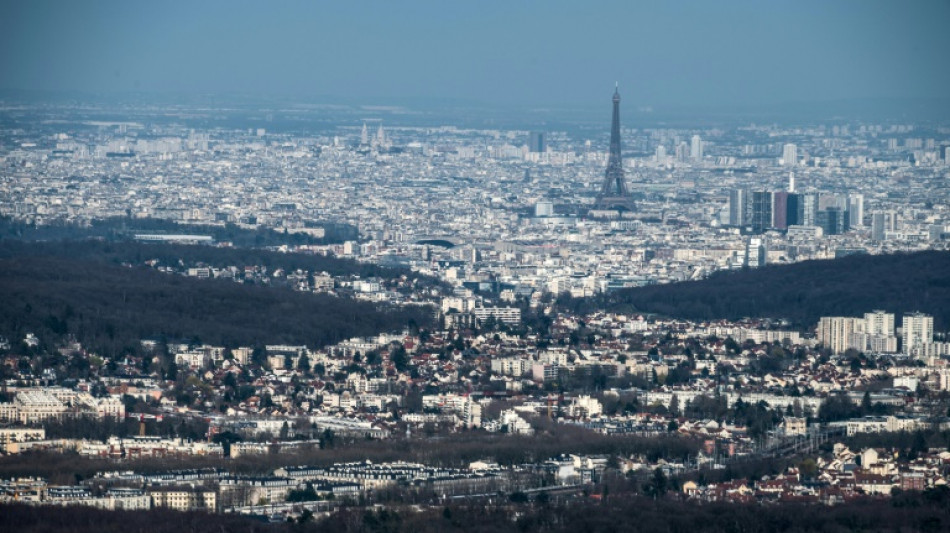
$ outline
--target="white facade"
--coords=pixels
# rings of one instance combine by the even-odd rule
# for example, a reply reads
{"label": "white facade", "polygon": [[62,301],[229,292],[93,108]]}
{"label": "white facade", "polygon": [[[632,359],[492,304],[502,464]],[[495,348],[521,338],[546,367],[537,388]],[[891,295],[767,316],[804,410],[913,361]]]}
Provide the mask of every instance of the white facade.
{"label": "white facade", "polygon": [[911,355],[918,351],[925,345],[933,343],[933,317],[922,313],[904,314],[902,325],[903,353]]}

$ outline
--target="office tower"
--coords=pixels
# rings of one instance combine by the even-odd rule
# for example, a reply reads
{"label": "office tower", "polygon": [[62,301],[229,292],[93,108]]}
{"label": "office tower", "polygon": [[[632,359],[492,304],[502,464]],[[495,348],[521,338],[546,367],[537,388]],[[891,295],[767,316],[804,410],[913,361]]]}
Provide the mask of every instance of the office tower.
{"label": "office tower", "polygon": [[817,223],[817,218],[819,198],[817,193],[809,193],[799,196],[798,221],[800,225],[811,226],[815,226]]}
{"label": "office tower", "polygon": [[789,193],[787,196],[786,218],[787,226],[797,225],[801,225],[800,214],[800,209],[801,199],[800,195],[793,193]]}
{"label": "office tower", "polygon": [[746,267],[754,268],[761,267],[766,265],[767,250],[764,239],[759,237],[752,237],[747,243],[744,263]]}
{"label": "office tower", "polygon": [[897,227],[897,214],[891,211],[885,212],[876,212],[871,215],[871,239],[877,241],[883,241],[887,239],[887,233],[891,231],[896,231]]}
{"label": "office tower", "polygon": [[783,230],[788,228],[788,215],[789,193],[784,191],[780,191],[773,194],[772,218],[772,227]]}
{"label": "office tower", "polygon": [[818,212],[816,221],[818,226],[822,228],[825,235],[837,235],[845,233],[850,229],[849,220],[849,214],[847,210],[844,210],[837,206],[830,206]]}
{"label": "office tower", "polygon": [[754,232],[761,233],[770,227],[772,222],[772,194],[767,191],[757,191],[752,193],[752,200],[751,225]]}
{"label": "office tower", "polygon": [[882,241],[886,239],[885,218],[886,214],[882,212],[872,213],[871,234],[871,239],[875,241]]}
{"label": "office tower", "polygon": [[595,207],[599,209],[615,209],[634,210],[634,204],[626,185],[622,163],[620,129],[619,108],[620,100],[619,89],[615,87],[615,92],[612,99],[613,105],[611,132],[607,168],[605,174],[605,179],[600,193],[595,203]]}
{"label": "office tower", "polygon": [[798,163],[797,146],[792,143],[786,143],[783,148],[783,166],[791,167],[795,167]]}
{"label": "office tower", "polygon": [[903,353],[908,355],[912,355],[926,345],[933,343],[933,317],[922,313],[917,312],[904,315],[902,323],[902,331]]}
{"label": "office tower", "polygon": [[360,139],[360,145],[365,146],[369,144],[369,137],[368,133],[367,124],[364,122],[362,127]]}
{"label": "office tower", "polygon": [[661,164],[666,163],[667,155],[665,146],[661,144],[657,146],[655,153],[655,159],[656,163]]}
{"label": "office tower", "polygon": [[747,223],[746,208],[748,193],[745,189],[733,189],[730,191],[729,204],[729,225],[734,226],[743,226]]}
{"label": "office tower", "polygon": [[849,225],[853,227],[863,226],[864,210],[864,198],[862,194],[853,194],[848,197]]}
{"label": "office tower", "polygon": [[703,143],[701,137],[698,135],[693,135],[691,140],[690,151],[690,158],[695,161],[699,161],[703,159]]}
{"label": "office tower", "polygon": [[790,193],[794,193],[795,191],[795,177],[794,172],[790,172],[789,175],[788,188],[788,192]]}
{"label": "office tower", "polygon": [[529,136],[529,141],[528,146],[530,152],[539,153],[543,153],[545,150],[545,140],[543,132],[531,132]]}

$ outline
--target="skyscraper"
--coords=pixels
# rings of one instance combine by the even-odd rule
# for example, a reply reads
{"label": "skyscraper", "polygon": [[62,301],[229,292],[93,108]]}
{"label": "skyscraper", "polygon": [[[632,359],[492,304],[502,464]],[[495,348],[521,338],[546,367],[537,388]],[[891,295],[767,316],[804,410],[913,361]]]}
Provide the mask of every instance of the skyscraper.
{"label": "skyscraper", "polygon": [[767,251],[764,239],[760,237],[751,237],[747,243],[744,263],[746,267],[753,268],[761,267],[766,265]]}
{"label": "skyscraper", "polygon": [[730,191],[729,204],[729,225],[739,227],[743,226],[747,223],[746,208],[748,193],[745,189],[733,189]]}
{"label": "skyscraper", "polygon": [[799,195],[798,212],[798,222],[800,225],[811,226],[817,225],[817,218],[819,199],[818,195],[814,193],[809,193],[807,194]]}
{"label": "skyscraper", "polygon": [[797,166],[798,162],[797,147],[794,143],[786,143],[783,148],[783,166],[793,167]]}
{"label": "skyscraper", "polygon": [[701,137],[698,135],[693,135],[691,140],[690,151],[690,158],[695,161],[701,161],[703,158],[703,143]]}
{"label": "skyscraper", "polygon": [[752,211],[751,222],[752,228],[755,233],[762,233],[772,225],[772,193],[767,191],[756,191],[752,193]]}
{"label": "skyscraper", "polygon": [[789,193],[785,191],[778,191],[773,194],[772,219],[772,227],[783,230],[787,228],[789,223],[788,220]]}
{"label": "skyscraper", "polygon": [[861,194],[851,194],[848,198],[849,223],[851,227],[863,226],[864,212],[864,196]]}
{"label": "skyscraper", "polygon": [[786,228],[789,226],[801,224],[800,213],[801,198],[799,194],[789,193],[787,196],[786,219]]}
{"label": "skyscraper", "polygon": [[620,100],[619,89],[615,87],[615,92],[612,99],[613,105],[611,132],[607,167],[601,191],[595,203],[595,207],[599,209],[610,209],[633,210],[634,204],[626,185],[622,163],[620,131],[619,106]]}
{"label": "skyscraper", "polygon": [[840,235],[850,230],[850,221],[849,212],[837,206],[830,206],[818,212],[816,222],[818,226],[822,227],[823,231],[825,235]]}
{"label": "skyscraper", "polygon": [[886,214],[882,212],[877,212],[872,214],[871,231],[871,239],[875,241],[883,241],[886,237]]}
{"label": "skyscraper", "polygon": [[541,153],[545,152],[545,140],[543,132],[531,132],[529,136],[529,140],[528,147],[530,152]]}

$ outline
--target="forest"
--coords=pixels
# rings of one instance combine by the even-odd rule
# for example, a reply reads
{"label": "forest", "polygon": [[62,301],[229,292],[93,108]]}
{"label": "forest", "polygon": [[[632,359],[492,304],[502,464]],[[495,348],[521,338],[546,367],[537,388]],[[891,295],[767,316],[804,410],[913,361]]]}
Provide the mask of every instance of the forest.
{"label": "forest", "polygon": [[337,257],[303,253],[285,253],[258,248],[220,247],[197,245],[150,243],[127,241],[114,242],[91,239],[45,242],[27,242],[15,240],[0,240],[0,258],[11,258],[31,256],[48,256],[78,260],[96,261],[116,265],[126,264],[141,265],[146,261],[156,260],[163,265],[179,265],[179,261],[189,266],[201,264],[217,268],[232,266],[261,265],[272,271],[279,268],[289,272],[299,269],[315,273],[325,272],[334,276],[348,276],[393,278],[403,276],[429,285],[438,284],[437,280],[416,274],[407,269],[389,268]]}
{"label": "forest", "polygon": [[772,265],[761,268],[717,272],[703,280],[626,289],[590,298],[573,299],[565,297],[557,300],[562,307],[578,312],[588,312],[598,309],[620,312],[654,313],[671,317],[696,320],[728,319],[736,320],[748,317],[765,317],[788,320],[795,326],[805,328],[814,326],[822,316],[863,316],[864,312],[880,309],[898,314],[898,326],[901,314],[918,311],[933,315],[935,332],[950,329],[950,251],[923,251],[885,255],[854,255],[832,260],[813,260],[787,265]]}
{"label": "forest", "polygon": [[[50,345],[65,335],[72,335],[87,349],[107,357],[137,352],[141,338],[182,339],[231,347],[270,344],[304,344],[313,348],[335,343],[356,336],[365,336],[401,329],[412,323],[425,327],[434,317],[429,307],[389,307],[326,295],[296,292],[286,288],[259,287],[222,280],[202,280],[165,274],[143,267],[121,266],[123,254],[141,254],[142,260],[163,253],[173,254],[191,251],[201,257],[227,252],[216,248],[97,243],[91,241],[37,244],[3,241],[0,248],[0,334],[11,340],[21,340],[29,331]],[[324,258],[300,256],[301,264],[319,265]],[[326,265],[339,271],[349,267],[330,261]],[[235,250],[233,254],[266,252]]]}

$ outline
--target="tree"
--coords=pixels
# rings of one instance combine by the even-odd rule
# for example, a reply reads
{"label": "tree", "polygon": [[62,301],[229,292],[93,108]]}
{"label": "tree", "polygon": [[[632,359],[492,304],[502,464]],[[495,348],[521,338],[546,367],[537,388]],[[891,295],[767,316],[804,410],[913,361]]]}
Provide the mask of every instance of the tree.
{"label": "tree", "polygon": [[301,371],[306,373],[310,372],[310,366],[311,368],[309,357],[304,352],[299,359],[297,368]]}
{"label": "tree", "polygon": [[680,408],[679,403],[678,396],[674,394],[669,407],[669,411],[672,416],[677,417],[680,415]]}
{"label": "tree", "polygon": [[401,372],[405,371],[408,365],[408,355],[403,345],[397,343],[390,355],[390,359],[397,370]]}
{"label": "tree", "polygon": [[815,460],[811,458],[805,458],[799,465],[799,470],[805,479],[813,479],[817,473],[818,469],[817,464]]}
{"label": "tree", "polygon": [[332,449],[335,444],[335,436],[334,432],[330,428],[326,428],[321,435],[320,440],[320,449]]}
{"label": "tree", "polygon": [[865,391],[864,395],[863,395],[860,407],[862,414],[868,414],[872,412],[872,404],[871,400],[870,391]]}
{"label": "tree", "polygon": [[647,494],[656,498],[662,497],[668,491],[668,481],[666,476],[661,468],[656,468],[649,482],[644,487],[644,489]]}

